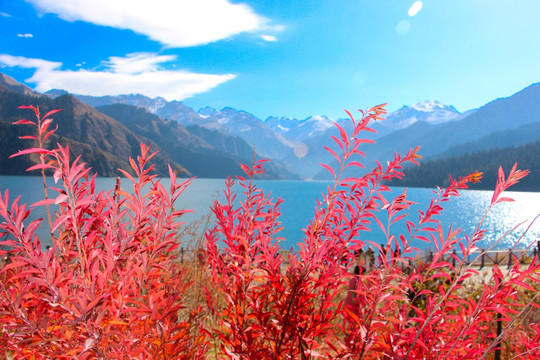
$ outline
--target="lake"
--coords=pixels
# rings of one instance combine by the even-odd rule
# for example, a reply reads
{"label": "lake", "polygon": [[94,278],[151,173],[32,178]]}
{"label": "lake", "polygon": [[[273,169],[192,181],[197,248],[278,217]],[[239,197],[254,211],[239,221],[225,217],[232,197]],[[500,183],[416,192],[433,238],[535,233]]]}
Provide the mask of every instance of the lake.
{"label": "lake", "polygon": [[[266,192],[271,192],[274,198],[283,197],[281,222],[284,228],[278,235],[285,239],[281,246],[285,249],[296,248],[303,235],[301,229],[307,225],[312,216],[317,197],[321,198],[329,183],[313,181],[281,181],[259,180],[255,182]],[[540,212],[540,193],[520,192],[507,192],[505,196],[515,198],[516,202],[499,204],[486,217],[483,228],[487,231],[486,240],[479,245],[487,247],[506,232],[521,222],[526,221],[525,225],[520,226],[517,230],[503,239],[497,248],[507,248],[512,246],[524,232],[527,226]],[[441,218],[446,230],[450,224],[463,229],[463,234],[471,235],[488,207],[492,195],[492,191],[477,191],[467,190],[461,192],[461,196],[443,204],[444,210]],[[188,224],[210,214],[210,206],[213,201],[223,198],[224,181],[220,179],[196,179],[177,201],[176,208],[192,209],[193,213],[186,215],[184,219]],[[43,198],[42,183],[41,177],[0,176],[0,192],[9,189],[11,201],[20,194],[23,202],[32,203]],[[433,195],[433,189],[411,188],[407,192],[408,198],[416,203],[409,213],[408,219],[414,222],[418,219],[417,209],[426,210]],[[520,242],[527,244],[540,240],[540,221],[536,221]],[[371,224],[372,231],[363,234],[364,239],[382,243],[385,239],[383,233],[379,230],[377,225]],[[97,178],[96,183],[96,191],[113,189],[115,180],[111,178]],[[50,245],[50,241],[47,237],[46,221],[44,221],[38,233],[43,246]],[[38,207],[32,214],[32,219],[45,217],[45,207]],[[406,233],[405,225],[393,226],[392,230],[395,234]],[[392,187],[392,195],[399,195],[404,188]],[[128,179],[122,179],[122,187],[128,191]],[[422,248],[426,248],[426,243],[415,243]],[[163,179],[165,185],[169,179]],[[54,186],[51,178],[49,183]]]}

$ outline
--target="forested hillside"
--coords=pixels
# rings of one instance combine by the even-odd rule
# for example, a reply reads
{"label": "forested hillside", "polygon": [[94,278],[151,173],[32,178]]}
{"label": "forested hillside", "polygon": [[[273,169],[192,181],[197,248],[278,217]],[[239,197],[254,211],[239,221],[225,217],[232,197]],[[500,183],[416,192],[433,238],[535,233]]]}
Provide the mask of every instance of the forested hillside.
{"label": "forested hillside", "polygon": [[[57,132],[49,140],[51,148],[57,142],[64,146],[69,146],[74,154],[83,154],[83,161],[87,162],[93,171],[103,176],[118,176],[117,168],[127,168],[129,157],[138,155],[140,142],[149,141],[134,134],[121,124],[105,115],[69,96],[63,96],[53,99],[42,96],[38,97],[7,91],[0,92],[0,144],[0,174],[7,175],[19,175],[26,174],[25,169],[31,164],[36,163],[37,157],[21,157],[9,159],[10,155],[21,149],[36,145],[31,144],[32,140],[21,140],[17,137],[29,131],[23,127],[11,125],[14,121],[26,118],[33,120],[33,113],[27,110],[17,109],[22,105],[31,105],[38,106],[43,114],[53,109],[64,109],[54,116],[53,126],[58,126]],[[167,160],[159,154],[155,160],[158,173],[167,174]],[[180,166],[173,162],[172,167]]]}
{"label": "forested hillside", "polygon": [[[35,93],[6,76],[2,75],[0,83],[0,175],[28,175],[26,169],[38,161],[37,155],[19,157],[10,159],[9,156],[21,149],[37,146],[30,140],[20,140],[20,136],[27,134],[28,129],[23,126],[12,126],[13,122],[25,118],[34,120],[32,111],[18,108],[22,105],[33,105],[39,107],[42,114],[54,109],[63,109],[53,116],[53,126],[58,128],[46,145],[51,148],[57,143],[63,146],[69,146],[73,154],[82,154],[82,160],[88,163],[94,173],[107,177],[119,176],[118,168],[128,169],[129,156],[135,158],[139,155],[139,143],[151,144],[153,150],[159,151],[152,161],[156,166],[156,172],[162,176],[168,176],[168,163],[181,176],[195,176],[211,178],[221,178],[243,174],[240,163],[251,163],[253,156],[253,149],[241,139],[209,131],[197,135],[187,130],[176,121],[168,121],[133,106],[123,105],[112,105],[104,107],[99,111],[68,94],[53,98]],[[271,162],[266,168],[265,178],[299,178],[295,173],[276,162]],[[217,145],[208,143],[217,139]]]}
{"label": "forested hillside", "polygon": [[493,150],[476,152],[437,160],[421,161],[419,167],[409,167],[405,172],[405,178],[400,181],[393,181],[391,185],[429,188],[435,186],[446,187],[449,183],[449,174],[454,178],[463,177],[475,171],[483,172],[484,176],[480,184],[471,184],[471,189],[494,189],[497,177],[499,166],[502,166],[507,175],[516,161],[520,170],[528,169],[531,174],[512,187],[512,190],[531,191],[540,191],[540,140],[520,146],[511,146]]}
{"label": "forested hillside", "polygon": [[[135,133],[146,138],[159,145],[163,154],[174,161],[180,163],[192,173],[197,176],[211,178],[225,178],[231,176],[244,174],[241,168],[242,163],[248,164],[252,162],[254,151],[247,143],[240,138],[226,135],[219,132],[192,126],[187,129],[174,120],[165,120],[154,114],[149,113],[145,109],[126,104],[115,104],[98,107],[97,109],[118,121]],[[272,179],[297,179],[297,175],[280,164],[272,161],[265,168],[266,172],[261,177]]]}

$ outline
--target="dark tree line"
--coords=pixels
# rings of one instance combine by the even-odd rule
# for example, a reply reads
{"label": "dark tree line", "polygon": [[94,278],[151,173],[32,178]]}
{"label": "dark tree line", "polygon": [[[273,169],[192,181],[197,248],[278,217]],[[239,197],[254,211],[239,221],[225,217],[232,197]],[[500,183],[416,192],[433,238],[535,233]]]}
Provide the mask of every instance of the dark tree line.
{"label": "dark tree line", "polygon": [[511,188],[512,190],[529,191],[540,191],[540,140],[519,146],[515,146],[464,154],[443,159],[423,161],[419,166],[410,167],[405,170],[405,178],[400,181],[395,181],[391,184],[397,186],[422,187],[433,187],[437,186],[444,187],[449,184],[449,174],[454,178],[463,177],[475,171],[483,172],[484,176],[480,184],[472,184],[471,189],[494,189],[500,165],[507,175],[514,164],[518,162],[518,169],[528,169],[531,173]]}

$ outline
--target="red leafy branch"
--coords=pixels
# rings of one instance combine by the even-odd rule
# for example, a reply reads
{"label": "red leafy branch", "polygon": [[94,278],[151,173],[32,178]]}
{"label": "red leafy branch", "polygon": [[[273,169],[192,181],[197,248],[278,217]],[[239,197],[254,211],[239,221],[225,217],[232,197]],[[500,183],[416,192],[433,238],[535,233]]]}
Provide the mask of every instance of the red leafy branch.
{"label": "red leafy branch", "polygon": [[[71,161],[68,148],[59,145],[53,152],[38,148],[25,152],[43,154],[49,157],[46,168],[53,170],[53,177],[61,186],[53,189],[58,195],[35,204],[56,204],[58,209],[52,217],[53,248],[43,251],[42,244],[35,234],[40,220],[24,225],[31,211],[16,200],[10,204],[8,191],[0,199],[0,232],[2,252],[9,255],[10,263],[0,269],[0,321],[3,327],[0,343],[1,357],[48,359],[52,358],[81,359],[106,358],[152,358],[203,359],[207,348],[199,307],[191,309],[186,316],[180,317],[184,310],[183,297],[191,283],[185,279],[186,269],[179,263],[177,249],[180,244],[177,235],[180,226],[179,217],[186,211],[174,209],[174,203],[191,181],[178,183],[175,174],[170,170],[171,183],[167,190],[151,172],[153,167],[148,164],[153,155],[146,146],[141,145],[141,154],[136,161],[129,160],[138,179],[127,174],[132,190],[124,191],[118,182],[115,190],[97,193],[95,189],[95,177],[89,177],[89,170],[79,157]],[[49,124],[41,122],[40,132],[46,131]],[[50,136],[48,131],[42,138]]]}
{"label": "red leafy branch", "polygon": [[[412,221],[409,213],[412,202],[406,189],[393,196],[386,182],[403,176],[403,165],[420,160],[417,148],[369,170],[363,168],[361,145],[374,142],[362,135],[372,131],[369,123],[381,120],[386,112],[382,104],[362,113],[358,121],[349,113],[353,129],[337,125],[338,136],[332,137],[337,148],[326,148],[337,161],[337,167],[323,165],[335,178],[317,205],[297,251],[284,252],[280,247],[280,199],[274,199],[259,188],[253,178],[264,171],[264,160],[242,167],[246,176],[226,180],[223,200],[211,205],[215,220],[204,236],[204,248],[190,265],[197,268],[199,278],[193,279],[193,270],[181,262],[182,215],[187,211],[177,209],[179,198],[192,180],[180,182],[169,166],[170,185],[165,186],[153,173],[151,148],[141,144],[141,156],[130,160],[131,172],[120,170],[126,179],[118,178],[112,190],[97,192],[89,169],[79,156],[72,160],[69,149],[58,144],[54,150],[45,149],[45,141],[52,135],[50,113],[42,117],[36,107],[23,107],[33,110],[38,123],[22,119],[16,124],[37,126],[38,132],[22,137],[37,143],[14,156],[38,154],[41,161],[28,170],[50,171],[55,181],[54,195],[28,206],[5,191],[0,197],[0,256],[9,258],[0,269],[0,357],[10,358],[119,359],[197,359],[218,358],[241,359],[488,359],[494,351],[501,351],[506,358],[535,359],[540,356],[540,336],[538,295],[540,266],[536,258],[526,265],[523,258],[512,258],[513,266],[505,271],[493,265],[490,278],[482,280],[466,261],[487,232],[481,220],[473,234],[462,234],[462,230],[440,223],[444,205],[472,183],[479,181],[483,174],[477,172],[455,180],[445,189],[438,188],[429,206]],[[36,232],[41,220],[28,221],[34,206],[55,205],[55,212],[49,216],[53,247],[44,251]],[[500,195],[528,173],[513,167],[507,178],[501,169],[489,210],[498,203],[510,200]],[[373,224],[381,228],[387,239],[382,245],[366,240]],[[433,250],[426,254],[414,247],[418,241]],[[403,221],[407,226],[405,233],[397,233],[394,226]],[[355,174],[345,178],[345,170]]]}

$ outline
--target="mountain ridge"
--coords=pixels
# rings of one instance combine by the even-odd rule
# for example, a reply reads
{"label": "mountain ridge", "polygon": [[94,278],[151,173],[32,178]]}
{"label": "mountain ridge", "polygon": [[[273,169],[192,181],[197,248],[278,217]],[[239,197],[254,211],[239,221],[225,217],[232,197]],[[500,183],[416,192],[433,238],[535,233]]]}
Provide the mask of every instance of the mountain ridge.
{"label": "mountain ridge", "polygon": [[[139,143],[153,144],[153,150],[158,150],[158,154],[155,158],[156,172],[163,176],[168,176],[167,163],[177,170],[180,176],[197,176],[221,178],[243,174],[239,159],[221,150],[216,150],[204,140],[192,134],[176,122],[163,120],[156,116],[147,123],[147,128],[141,127],[142,123],[122,123],[67,94],[61,95],[55,98],[38,94],[28,95],[25,87],[8,86],[0,82],[0,113],[1,143],[4,145],[0,152],[1,174],[25,174],[25,169],[35,163],[37,159],[28,158],[21,162],[8,158],[13,152],[29,146],[28,142],[22,142],[17,138],[22,135],[20,127],[11,126],[11,123],[23,117],[24,113],[17,107],[30,104],[39,106],[42,112],[58,108],[64,110],[54,115],[54,124],[58,124],[58,129],[49,146],[58,142],[69,145],[74,153],[80,153],[93,169],[102,176],[118,176],[117,168],[129,169],[128,157],[135,158],[139,152]],[[298,176],[282,165],[274,163],[263,176],[267,178],[280,178],[287,177],[297,180]],[[177,138],[166,140],[171,133],[175,133]],[[166,129],[160,133],[155,129]]]}
{"label": "mountain ridge", "polygon": [[[479,150],[491,149],[497,145],[497,136],[520,126],[525,127],[517,133],[524,134],[529,133],[527,139],[535,140],[534,124],[540,121],[539,111],[540,83],[535,83],[509,96],[496,99],[479,108],[460,113],[453,105],[445,105],[436,100],[421,101],[412,105],[404,106],[388,115],[385,121],[371,124],[378,134],[367,134],[378,144],[362,147],[368,157],[367,161],[359,159],[369,167],[373,165],[372,158],[383,162],[392,158],[394,150],[402,153],[420,144],[420,155],[428,158],[452,156],[452,152],[468,152],[467,146]],[[227,136],[237,136],[264,156],[278,161],[287,169],[293,169],[305,179],[323,178],[320,163],[331,163],[334,158],[322,149],[323,145],[332,146],[331,135],[336,135],[338,130],[332,125],[333,119],[320,115],[299,119],[288,117],[268,117],[264,121],[245,111],[227,107],[219,110],[206,106],[196,111],[178,101],[168,102],[159,97],[151,99],[141,95],[132,94],[115,97],[80,97],[91,103],[124,103],[143,108],[168,121],[175,121],[205,138],[207,143],[231,144],[232,153],[244,148],[233,144],[233,140],[225,140]],[[505,136],[504,145],[520,145],[520,135]],[[340,118],[335,121],[347,130],[351,127],[350,120]],[[219,132],[212,134],[205,131]]]}
{"label": "mountain ridge", "polygon": [[16,80],[9,76],[2,73],[0,73],[0,88],[7,90],[13,91],[21,94],[33,96],[40,96],[42,95],[35,92],[31,89],[25,85],[16,81]]}
{"label": "mountain ridge", "polygon": [[440,159],[433,159],[422,162],[419,166],[411,166],[405,169],[405,175],[403,179],[391,182],[395,186],[420,187],[431,188],[448,186],[450,182],[449,174],[455,179],[478,171],[483,173],[482,182],[475,184],[469,184],[470,189],[491,190],[495,188],[500,166],[507,175],[516,162],[519,169],[529,169],[529,175],[522,179],[516,184],[512,186],[511,191],[540,191],[540,143],[540,139],[518,146],[509,146],[460,154]]}
{"label": "mountain ridge", "polygon": [[[177,121],[185,127],[198,126],[217,131],[227,135],[240,137],[264,156],[279,161],[290,169],[296,169],[302,178],[308,179],[314,177],[322,168],[318,165],[332,160],[325,151],[321,151],[323,145],[327,145],[331,142],[330,136],[337,133],[333,124],[334,120],[323,115],[317,115],[302,119],[269,117],[263,121],[248,112],[228,107],[218,110],[207,106],[200,109],[196,112],[180,102],[175,101],[165,102],[160,98],[151,99],[143,96],[134,94],[116,97],[93,97],[73,95],[92,105],[122,103],[141,107],[166,119]],[[401,108],[409,110],[405,113],[391,113],[385,126],[385,122],[373,124],[374,128],[379,132],[378,138],[403,128],[402,123],[412,124],[423,119],[439,115],[430,113],[430,107],[439,114],[445,114],[444,122],[455,120],[461,115],[453,106],[443,105],[437,101],[425,101]],[[346,119],[337,119],[338,124],[346,128],[350,127],[350,121]],[[50,91],[50,96],[59,91]],[[281,126],[284,121],[286,126]]]}
{"label": "mountain ridge", "polygon": [[[462,118],[452,121],[439,124],[431,124],[421,121],[408,127],[377,138],[377,146],[365,146],[361,148],[370,159],[377,159],[382,162],[392,159],[394,151],[404,153],[420,144],[420,156],[429,157],[442,153],[455,146],[460,146],[497,131],[504,131],[526,125],[530,126],[540,122],[540,83],[535,83],[510,96],[496,99],[488,103]],[[325,178],[325,174],[321,171],[314,177],[319,178]],[[509,145],[519,145],[519,138],[517,142]],[[374,166],[373,162],[369,162],[367,166]]]}
{"label": "mountain ridge", "polygon": [[[148,139],[135,134],[115,120],[68,95],[61,96],[55,99],[25,95],[3,89],[0,93],[0,125],[2,129],[0,138],[4,146],[0,147],[0,173],[7,175],[19,175],[26,174],[25,169],[21,169],[19,158],[8,158],[11,154],[21,149],[38,146],[31,140],[21,140],[17,138],[22,134],[26,134],[29,130],[18,126],[12,126],[13,122],[28,115],[28,110],[19,110],[18,106],[31,104],[39,107],[40,111],[45,112],[55,109],[63,109],[53,117],[53,125],[59,126],[57,130],[46,144],[49,148],[58,143],[70,147],[71,152],[75,155],[82,155],[85,162],[96,172],[103,176],[119,176],[118,167],[130,171],[129,157],[137,157],[140,142],[149,143]],[[167,174],[167,161],[159,152],[154,160],[157,174]],[[25,167],[36,163],[40,160],[31,156],[21,160]],[[183,169],[178,163],[170,161],[171,166],[185,176],[192,175]],[[159,146],[154,146],[154,150],[159,150]],[[104,127],[108,132],[103,132]]]}
{"label": "mountain ridge", "polygon": [[[140,94],[133,94],[113,96],[103,96],[99,97],[71,94],[82,101],[94,107],[118,103],[132,105],[143,108],[165,119],[170,119],[178,121],[184,126],[199,125],[209,128],[216,128],[230,132],[232,129],[224,129],[214,125],[209,125],[212,117],[219,119],[218,123],[222,126],[225,122],[223,116],[217,116],[229,113],[235,113],[243,116],[247,115],[253,119],[263,123],[272,130],[281,135],[287,140],[301,141],[311,135],[315,136],[324,134],[324,130],[313,133],[313,128],[317,127],[327,130],[332,127],[330,124],[335,121],[339,121],[344,119],[333,119],[323,115],[313,115],[301,120],[289,117],[268,117],[264,120],[258,118],[246,111],[232,108],[227,106],[220,110],[215,109],[208,106],[195,111],[179,101],[168,101],[160,97],[152,99]],[[444,105],[436,100],[420,101],[410,106],[406,105],[388,115],[383,123],[384,128],[390,127],[392,131],[401,129],[418,121],[426,121],[430,123],[441,123],[451,121],[474,110],[470,110],[460,114],[452,105]],[[284,134],[293,131],[310,123],[314,124],[307,134],[296,134],[289,137]],[[63,90],[51,90],[45,93],[51,96],[62,94]],[[383,130],[385,135],[388,131]]]}

